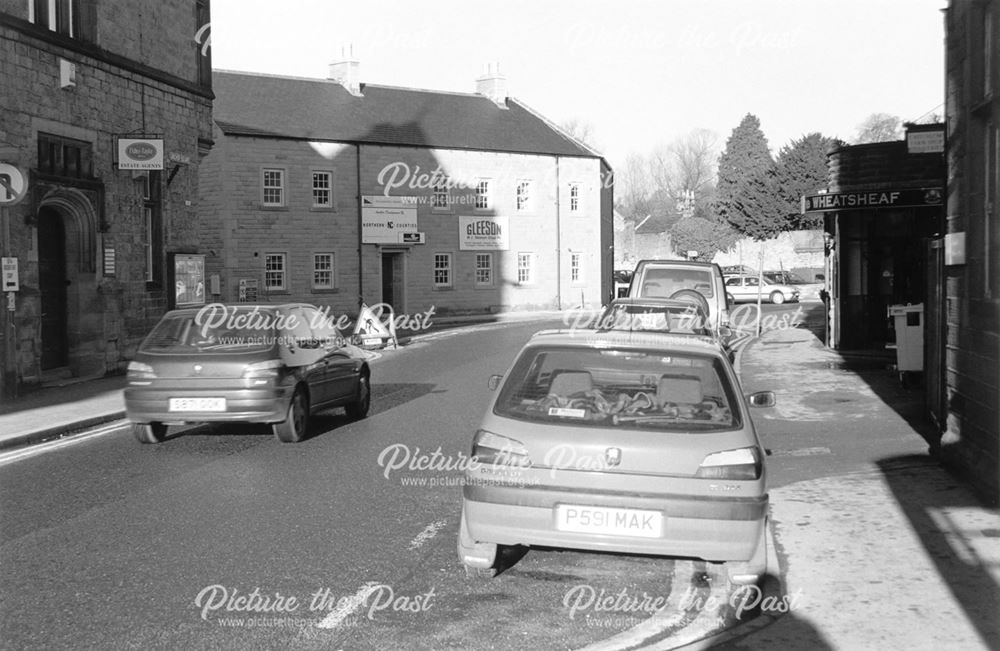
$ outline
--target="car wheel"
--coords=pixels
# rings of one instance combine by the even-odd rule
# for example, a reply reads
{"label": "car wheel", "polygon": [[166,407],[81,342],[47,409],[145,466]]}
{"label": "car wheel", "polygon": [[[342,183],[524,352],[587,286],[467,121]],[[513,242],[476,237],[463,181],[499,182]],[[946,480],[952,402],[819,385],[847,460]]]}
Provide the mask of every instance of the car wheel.
{"label": "car wheel", "polygon": [[140,442],[144,444],[151,444],[160,443],[165,439],[167,431],[167,426],[162,423],[155,422],[151,423],[132,423],[132,430],[133,436]]}
{"label": "car wheel", "polygon": [[365,418],[368,414],[371,402],[371,395],[370,376],[363,372],[358,379],[358,391],[356,400],[345,407],[345,411],[351,419],[358,420]]}
{"label": "car wheel", "polygon": [[779,291],[775,291],[770,295],[770,299],[773,304],[779,305],[785,302],[785,298],[783,293]]}
{"label": "car wheel", "polygon": [[286,419],[282,422],[273,424],[272,429],[276,438],[284,443],[299,442],[305,438],[309,417],[309,404],[308,397],[302,389],[296,389],[289,403]]}

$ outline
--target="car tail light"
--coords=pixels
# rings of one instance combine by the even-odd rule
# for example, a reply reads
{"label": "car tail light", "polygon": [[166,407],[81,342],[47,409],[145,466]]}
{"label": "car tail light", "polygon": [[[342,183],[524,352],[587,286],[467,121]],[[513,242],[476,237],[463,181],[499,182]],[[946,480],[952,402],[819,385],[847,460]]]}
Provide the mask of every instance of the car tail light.
{"label": "car tail light", "polygon": [[762,465],[760,451],[755,447],[748,447],[714,453],[705,457],[696,474],[697,477],[715,479],[750,480],[755,480],[760,478],[762,474]]}
{"label": "car tail light", "polygon": [[526,467],[531,465],[527,450],[520,441],[479,429],[475,435],[472,452],[473,458],[481,465]]}
{"label": "car tail light", "polygon": [[128,363],[127,370],[127,377],[130,379],[155,379],[156,376],[152,367],[148,364],[132,360]]}
{"label": "car tail light", "polygon": [[242,376],[245,379],[249,379],[254,380],[254,383],[259,385],[266,384],[272,379],[280,376],[280,370],[283,364],[280,360],[268,360],[268,361],[249,364],[245,366]]}

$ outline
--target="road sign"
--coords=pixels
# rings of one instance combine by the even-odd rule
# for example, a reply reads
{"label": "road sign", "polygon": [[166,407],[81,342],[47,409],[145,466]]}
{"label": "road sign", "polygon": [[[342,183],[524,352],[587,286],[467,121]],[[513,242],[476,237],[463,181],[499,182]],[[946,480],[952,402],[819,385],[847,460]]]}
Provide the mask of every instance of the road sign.
{"label": "road sign", "polygon": [[404,232],[399,234],[401,243],[414,244],[425,244],[425,232]]}
{"label": "road sign", "polygon": [[28,182],[27,177],[21,169],[13,165],[6,163],[0,163],[0,206],[10,206],[15,205],[24,199],[27,190]]}

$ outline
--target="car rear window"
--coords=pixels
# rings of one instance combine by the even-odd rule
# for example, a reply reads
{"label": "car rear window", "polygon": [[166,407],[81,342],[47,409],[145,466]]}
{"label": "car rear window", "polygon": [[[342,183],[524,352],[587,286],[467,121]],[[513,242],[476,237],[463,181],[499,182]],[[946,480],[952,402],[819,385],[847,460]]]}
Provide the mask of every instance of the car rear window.
{"label": "car rear window", "polygon": [[249,318],[251,308],[232,308],[225,322],[217,323],[218,319],[197,318],[197,313],[171,314],[165,315],[141,344],[140,351],[155,353],[193,353],[206,351],[223,352],[248,352],[269,350],[275,345],[276,339],[271,322],[263,320],[268,314],[257,312],[262,318]]}
{"label": "car rear window", "polygon": [[705,327],[708,317],[694,305],[676,306],[664,306],[625,304],[611,304],[602,314],[596,326],[601,329],[639,331],[655,331],[710,336],[710,331]]}
{"label": "car rear window", "polygon": [[709,269],[664,268],[648,267],[642,277],[642,282],[639,288],[639,297],[650,297],[669,298],[676,292],[682,289],[694,289],[707,298],[712,298],[714,294],[713,274]]}
{"label": "car rear window", "polygon": [[625,349],[597,349],[573,347],[542,347],[532,346],[523,351],[508,376],[493,411],[498,415],[523,420],[579,426],[616,427],[639,429],[701,432],[733,429],[740,426],[739,410],[735,405],[733,389],[719,359],[704,355]]}

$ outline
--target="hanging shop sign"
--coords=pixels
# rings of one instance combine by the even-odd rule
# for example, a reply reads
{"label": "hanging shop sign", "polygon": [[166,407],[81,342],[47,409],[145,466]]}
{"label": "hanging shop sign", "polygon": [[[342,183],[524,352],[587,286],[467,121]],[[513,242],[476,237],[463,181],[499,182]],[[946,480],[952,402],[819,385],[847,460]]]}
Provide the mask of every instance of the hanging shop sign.
{"label": "hanging shop sign", "polygon": [[162,138],[131,138],[119,137],[117,141],[118,169],[127,170],[164,170],[164,147]]}
{"label": "hanging shop sign", "polygon": [[841,193],[831,193],[803,196],[801,200],[801,213],[878,209],[883,208],[922,207],[940,206],[944,200],[941,187],[932,188],[884,190]]}
{"label": "hanging shop sign", "polygon": [[509,219],[504,216],[459,216],[459,236],[460,250],[509,250]]}

